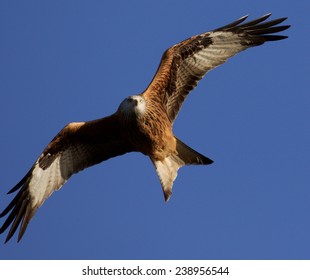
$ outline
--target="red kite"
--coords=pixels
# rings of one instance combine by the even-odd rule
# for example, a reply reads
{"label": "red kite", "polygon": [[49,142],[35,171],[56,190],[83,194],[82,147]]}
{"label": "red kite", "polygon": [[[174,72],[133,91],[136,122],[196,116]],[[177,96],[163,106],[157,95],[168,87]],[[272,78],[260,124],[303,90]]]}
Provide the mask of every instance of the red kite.
{"label": "red kite", "polygon": [[47,146],[26,175],[9,193],[19,191],[13,200],[0,215],[1,218],[9,214],[1,228],[1,234],[11,225],[6,242],[12,237],[21,223],[18,239],[20,241],[30,221],[38,209],[55,190],[59,190],[72,175],[84,169],[114,157],[131,152],[140,152],[149,157],[154,165],[160,179],[166,202],[172,194],[172,187],[177,175],[178,169],[184,165],[210,165],[213,161],[190,148],[174,136],[172,129],[173,123],[186,97],[208,71],[223,63],[229,58],[250,47],[261,45],[266,42],[280,40],[288,37],[274,34],[286,30],[289,25],[279,26],[286,18],[265,21],[272,14],[268,14],[260,18],[243,24],[247,16],[215,30],[194,36],[175,45],[165,51],[157,71],[151,83],[143,93],[127,97],[120,105],[115,113],[110,116],[93,121],[71,123],[64,127]]}

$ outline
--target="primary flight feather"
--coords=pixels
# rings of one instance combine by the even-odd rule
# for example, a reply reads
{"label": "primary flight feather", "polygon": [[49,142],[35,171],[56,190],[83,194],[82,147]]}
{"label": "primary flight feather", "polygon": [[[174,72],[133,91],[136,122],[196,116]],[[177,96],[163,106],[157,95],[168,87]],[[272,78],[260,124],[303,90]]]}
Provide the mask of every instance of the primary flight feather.
{"label": "primary flight feather", "polygon": [[38,209],[54,191],[60,189],[72,175],[84,169],[113,157],[119,156],[129,152],[140,152],[150,157],[158,174],[166,202],[172,194],[172,187],[179,168],[185,165],[191,164],[202,165],[211,164],[213,161],[190,148],[174,136],[172,129],[173,123],[186,97],[208,71],[223,63],[229,58],[248,48],[260,45],[268,41],[274,41],[284,39],[288,37],[274,34],[288,29],[289,25],[278,26],[287,18],[266,21],[272,14],[268,14],[255,20],[244,23],[247,15],[230,24],[214,30],[194,36],[175,45],[165,51],[157,71],[151,83],[143,93],[127,97],[120,105],[116,112],[110,116],[95,121],[71,123],[64,127],[47,146],[26,175],[9,193],[19,190],[16,196],[0,215],[0,218],[8,215],[0,230],[0,234],[10,227],[5,243],[12,237],[20,224],[18,241],[22,238],[29,223]]}

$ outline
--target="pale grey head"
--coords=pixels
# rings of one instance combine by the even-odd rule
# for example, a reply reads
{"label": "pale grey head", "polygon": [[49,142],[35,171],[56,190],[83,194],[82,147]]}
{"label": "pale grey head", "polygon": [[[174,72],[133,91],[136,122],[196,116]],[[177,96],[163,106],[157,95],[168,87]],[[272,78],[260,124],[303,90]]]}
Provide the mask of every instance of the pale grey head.
{"label": "pale grey head", "polygon": [[145,113],[146,107],[146,102],[143,96],[139,95],[132,95],[123,100],[120,105],[118,109],[118,111],[128,116],[132,115],[141,116]]}

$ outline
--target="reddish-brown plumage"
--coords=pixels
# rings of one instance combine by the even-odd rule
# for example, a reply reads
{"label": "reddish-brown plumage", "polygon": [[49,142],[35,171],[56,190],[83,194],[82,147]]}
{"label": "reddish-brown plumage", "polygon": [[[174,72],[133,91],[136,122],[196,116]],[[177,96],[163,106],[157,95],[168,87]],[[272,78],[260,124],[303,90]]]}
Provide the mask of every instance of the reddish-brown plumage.
{"label": "reddish-brown plumage", "polygon": [[140,152],[149,156],[157,171],[163,189],[165,200],[168,201],[172,193],[172,187],[179,168],[187,164],[209,164],[213,161],[195,151],[183,143],[173,135],[172,125],[188,93],[196,86],[198,82],[208,71],[221,64],[234,55],[250,47],[260,45],[267,41],[284,40],[286,36],[266,34],[281,32],[290,26],[276,26],[287,18],[282,18],[267,22],[268,15],[242,25],[247,16],[221,28],[194,36],[171,47],[164,53],[161,62],[153,79],[148,87],[142,94],[126,98],[113,115],[100,119],[87,122],[71,123],[64,127],[47,146],[26,175],[9,193],[19,190],[16,196],[0,215],[0,217],[8,216],[0,229],[1,234],[11,225],[6,241],[10,239],[21,224],[18,240],[21,239],[30,221],[37,210],[54,191],[60,189],[73,174],[93,165],[113,157],[119,156],[129,152]]}

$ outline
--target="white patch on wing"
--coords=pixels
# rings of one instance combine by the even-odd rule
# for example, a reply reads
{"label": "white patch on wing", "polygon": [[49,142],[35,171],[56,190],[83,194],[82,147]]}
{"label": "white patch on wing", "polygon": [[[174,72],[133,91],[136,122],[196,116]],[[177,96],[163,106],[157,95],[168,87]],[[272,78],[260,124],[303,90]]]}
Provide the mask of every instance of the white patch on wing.
{"label": "white patch on wing", "polygon": [[212,43],[205,48],[193,55],[194,59],[191,61],[189,61],[191,65],[197,68],[197,70],[205,72],[210,70],[215,67],[223,63],[229,58],[233,56],[239,52],[246,49],[248,47],[241,44],[241,41],[246,39],[238,37],[240,36],[231,32],[222,32],[216,31],[218,32],[212,32],[208,35],[212,38]]}
{"label": "white patch on wing", "polygon": [[28,185],[29,190],[32,200],[31,202],[33,207],[40,207],[43,203],[54,191],[59,189],[66,182],[68,178],[63,178],[60,167],[60,155],[54,160],[49,167],[44,170],[39,166],[38,161],[35,166],[32,172],[32,176],[30,178],[29,187]]}
{"label": "white patch on wing", "polygon": [[70,178],[72,174],[79,172],[87,166],[87,162],[85,159],[85,154],[87,154],[87,149],[82,145],[74,145],[69,148],[58,155],[54,160],[48,167],[44,169],[40,167],[39,161],[41,157],[38,159],[32,172],[28,186],[30,194],[32,198],[32,207],[40,207],[47,198],[55,191],[60,189],[66,182]]}

